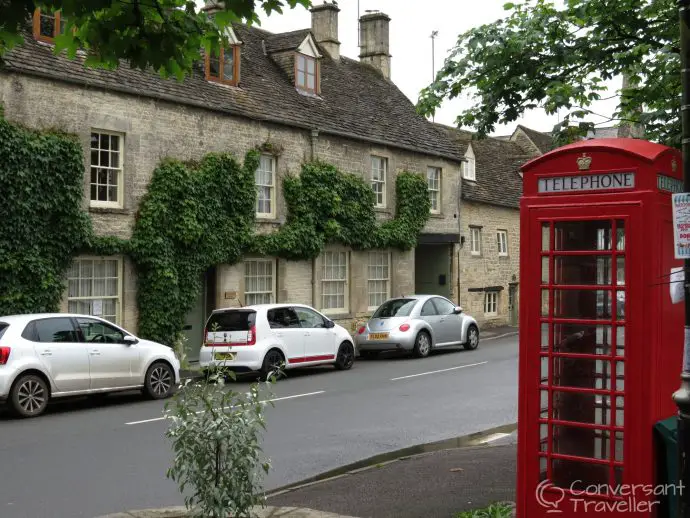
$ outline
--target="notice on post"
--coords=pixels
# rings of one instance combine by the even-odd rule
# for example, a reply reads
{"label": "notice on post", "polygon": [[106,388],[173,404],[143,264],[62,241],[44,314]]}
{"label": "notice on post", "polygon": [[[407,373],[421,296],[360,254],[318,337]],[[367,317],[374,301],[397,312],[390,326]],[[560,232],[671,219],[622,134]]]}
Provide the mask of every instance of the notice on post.
{"label": "notice on post", "polygon": [[686,193],[679,193],[672,196],[674,236],[675,259],[690,259],[690,194]]}

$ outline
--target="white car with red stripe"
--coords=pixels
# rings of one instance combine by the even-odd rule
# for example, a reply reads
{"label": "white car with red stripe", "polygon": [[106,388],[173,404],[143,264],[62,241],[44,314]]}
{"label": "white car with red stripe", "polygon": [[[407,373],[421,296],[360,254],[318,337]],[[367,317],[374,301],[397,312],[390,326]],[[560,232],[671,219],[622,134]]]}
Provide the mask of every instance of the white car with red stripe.
{"label": "white car with red stripe", "polygon": [[282,370],[330,363],[340,370],[351,369],[355,358],[355,350],[352,338],[348,331],[311,307],[299,304],[262,304],[237,308],[226,308],[215,310],[208,319],[204,333],[205,339],[200,351],[200,366],[205,369],[222,366],[237,372],[259,372],[265,378],[280,365]]}

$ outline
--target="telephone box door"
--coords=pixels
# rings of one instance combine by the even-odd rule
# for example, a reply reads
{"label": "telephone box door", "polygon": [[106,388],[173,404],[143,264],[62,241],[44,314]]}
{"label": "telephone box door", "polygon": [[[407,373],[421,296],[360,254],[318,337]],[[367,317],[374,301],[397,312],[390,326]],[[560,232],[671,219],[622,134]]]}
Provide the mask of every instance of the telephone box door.
{"label": "telephone box door", "polygon": [[566,504],[575,492],[598,487],[603,500],[618,499],[610,489],[620,486],[626,478],[626,458],[630,445],[626,443],[626,425],[630,425],[629,393],[624,384],[626,378],[635,379],[625,365],[635,353],[631,343],[638,331],[632,328],[626,318],[634,308],[637,289],[630,281],[640,278],[640,264],[631,264],[629,253],[639,230],[640,207],[635,203],[619,203],[575,208],[535,208],[530,218],[529,239],[524,243],[531,247],[529,273],[529,298],[541,301],[541,310],[534,307],[527,318],[529,357],[524,374],[529,380],[529,414],[536,426],[528,426],[527,441],[534,450],[527,455],[539,463],[529,470],[527,490],[541,492],[546,506],[557,503],[562,517],[578,511]]}

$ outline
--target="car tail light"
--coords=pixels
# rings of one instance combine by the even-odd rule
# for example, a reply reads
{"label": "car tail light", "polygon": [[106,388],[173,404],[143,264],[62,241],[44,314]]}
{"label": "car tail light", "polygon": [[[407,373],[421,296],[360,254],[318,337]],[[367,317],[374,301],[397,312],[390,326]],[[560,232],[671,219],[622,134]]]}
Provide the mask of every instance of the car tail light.
{"label": "car tail light", "polygon": [[248,331],[247,340],[247,345],[255,345],[256,343],[256,328],[255,326],[251,326],[250,330]]}
{"label": "car tail light", "polygon": [[360,335],[364,333],[365,329],[365,327],[364,326],[360,326],[358,330],[358,334],[360,334]]}
{"label": "car tail light", "polygon": [[405,332],[409,330],[410,329],[410,325],[407,323],[403,323],[399,328],[400,331]]}
{"label": "car tail light", "polygon": [[5,365],[7,362],[11,351],[11,347],[0,347],[0,365]]}

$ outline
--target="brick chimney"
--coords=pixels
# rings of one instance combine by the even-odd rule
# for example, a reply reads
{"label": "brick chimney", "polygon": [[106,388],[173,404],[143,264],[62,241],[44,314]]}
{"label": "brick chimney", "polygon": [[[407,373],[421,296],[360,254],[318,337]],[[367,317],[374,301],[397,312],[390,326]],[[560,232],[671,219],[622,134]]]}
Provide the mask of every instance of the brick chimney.
{"label": "brick chimney", "polygon": [[311,27],[316,41],[335,61],[340,61],[340,43],[338,39],[338,14],[340,10],[335,2],[329,3],[325,0],[323,4],[311,7],[312,21]]}
{"label": "brick chimney", "polygon": [[391,56],[389,53],[389,27],[390,17],[382,12],[371,12],[360,17],[360,53],[359,57],[361,62],[372,66],[381,72],[385,78],[390,79],[391,73]]}

